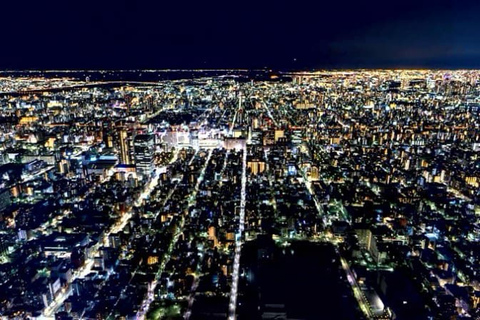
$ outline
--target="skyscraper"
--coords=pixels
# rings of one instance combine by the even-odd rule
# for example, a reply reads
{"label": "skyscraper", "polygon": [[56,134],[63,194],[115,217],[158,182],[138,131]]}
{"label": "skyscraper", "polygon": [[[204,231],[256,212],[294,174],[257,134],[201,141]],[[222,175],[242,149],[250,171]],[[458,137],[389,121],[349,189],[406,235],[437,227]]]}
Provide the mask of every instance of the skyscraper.
{"label": "skyscraper", "polygon": [[128,135],[126,129],[127,128],[121,128],[119,131],[119,137],[120,157],[120,163],[125,164],[131,164],[129,153]]}
{"label": "skyscraper", "polygon": [[137,168],[137,172],[144,176],[150,175],[153,169],[154,140],[154,136],[150,134],[142,134],[135,136],[134,143],[135,162]]}

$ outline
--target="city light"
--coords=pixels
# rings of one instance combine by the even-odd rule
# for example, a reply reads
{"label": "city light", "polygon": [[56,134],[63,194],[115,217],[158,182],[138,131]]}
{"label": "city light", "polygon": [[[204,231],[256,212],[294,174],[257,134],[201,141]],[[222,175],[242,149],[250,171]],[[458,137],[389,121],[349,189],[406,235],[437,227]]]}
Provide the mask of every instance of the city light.
{"label": "city light", "polygon": [[[366,318],[370,319],[479,317],[476,242],[480,237],[479,207],[480,73],[474,70],[348,70],[301,72],[276,72],[268,70],[187,71],[55,71],[4,72],[0,74],[0,305],[0,317],[40,319],[98,318],[141,319],[164,317],[190,319],[217,317],[229,319],[246,318]],[[140,75],[157,80],[117,80]]]}

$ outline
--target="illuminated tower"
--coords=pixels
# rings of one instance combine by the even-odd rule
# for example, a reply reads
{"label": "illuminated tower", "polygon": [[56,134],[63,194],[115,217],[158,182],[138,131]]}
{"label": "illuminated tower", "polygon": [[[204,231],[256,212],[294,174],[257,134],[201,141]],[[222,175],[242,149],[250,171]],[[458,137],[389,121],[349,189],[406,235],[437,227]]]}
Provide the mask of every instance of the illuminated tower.
{"label": "illuminated tower", "polygon": [[153,168],[154,144],[154,136],[149,134],[142,134],[135,136],[134,143],[135,161],[137,169],[137,172],[141,173],[144,176],[149,176],[152,172]]}
{"label": "illuminated tower", "polygon": [[120,156],[120,163],[125,164],[131,164],[130,157],[129,158],[128,138],[127,132],[125,128],[121,128],[119,131],[119,136]]}
{"label": "illuminated tower", "polygon": [[237,120],[239,124],[242,124],[243,120],[244,111],[242,107],[242,94],[243,93],[239,92],[238,97],[238,107]]}

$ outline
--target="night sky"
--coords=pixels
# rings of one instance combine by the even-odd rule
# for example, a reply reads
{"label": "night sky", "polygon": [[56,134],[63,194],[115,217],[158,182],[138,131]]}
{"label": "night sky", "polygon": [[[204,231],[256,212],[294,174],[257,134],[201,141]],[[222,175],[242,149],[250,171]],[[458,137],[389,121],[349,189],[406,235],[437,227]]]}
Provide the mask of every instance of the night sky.
{"label": "night sky", "polygon": [[480,1],[463,0],[439,1],[412,0],[398,1],[391,0],[375,1],[310,1],[298,0],[286,1],[256,0],[229,1],[135,0],[61,0],[17,0],[2,2],[0,21],[1,30],[0,69],[16,69],[35,68],[44,69],[85,68],[108,69],[151,68],[264,68],[283,69],[409,67],[444,68],[480,68]]}

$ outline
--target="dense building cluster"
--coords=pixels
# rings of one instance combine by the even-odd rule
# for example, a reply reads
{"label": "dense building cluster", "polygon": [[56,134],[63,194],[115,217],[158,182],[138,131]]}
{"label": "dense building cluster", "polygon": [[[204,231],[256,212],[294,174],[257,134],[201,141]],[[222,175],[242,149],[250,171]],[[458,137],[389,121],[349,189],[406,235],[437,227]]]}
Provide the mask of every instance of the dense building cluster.
{"label": "dense building cluster", "polygon": [[102,319],[455,319],[480,317],[480,241],[480,158],[480,90],[478,71],[381,70],[377,71],[337,71],[263,75],[260,79],[237,72],[224,75],[149,82],[106,81],[104,74],[11,75],[0,80],[0,316],[15,318]]}

